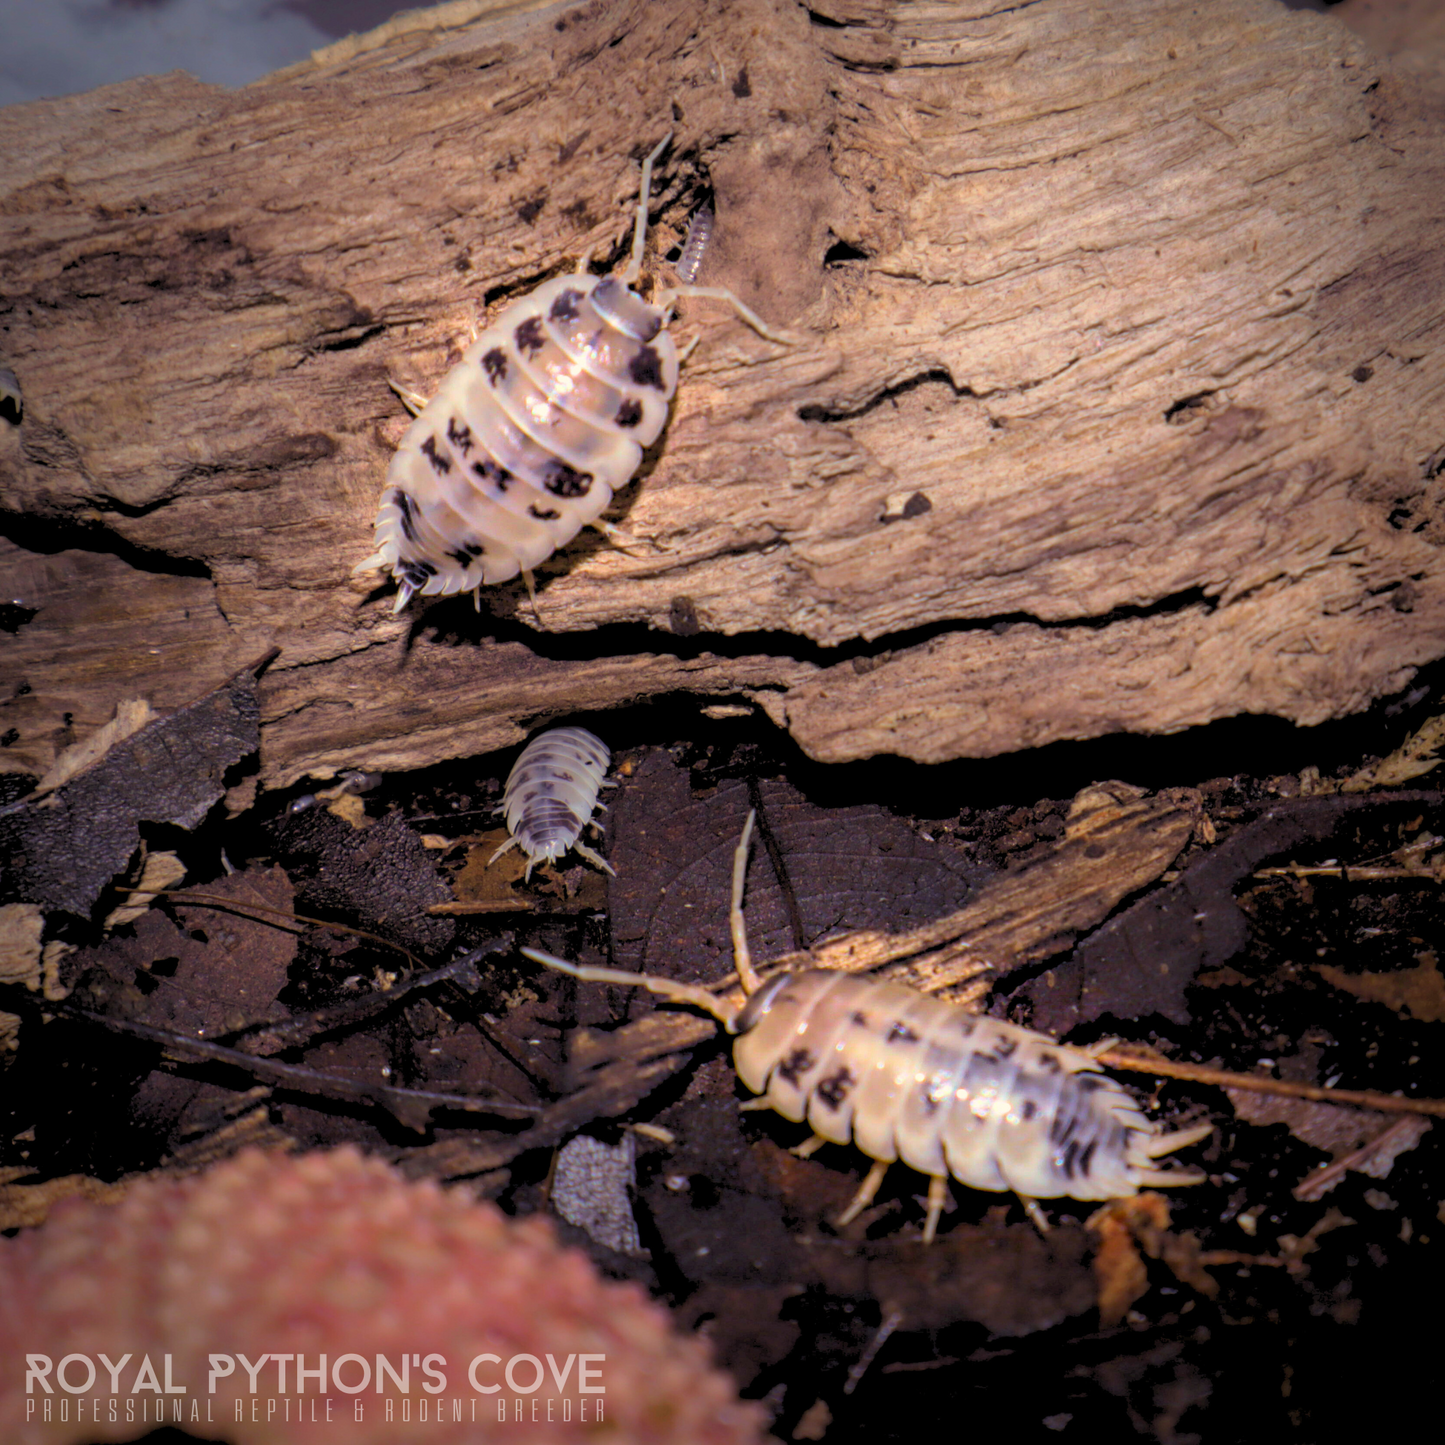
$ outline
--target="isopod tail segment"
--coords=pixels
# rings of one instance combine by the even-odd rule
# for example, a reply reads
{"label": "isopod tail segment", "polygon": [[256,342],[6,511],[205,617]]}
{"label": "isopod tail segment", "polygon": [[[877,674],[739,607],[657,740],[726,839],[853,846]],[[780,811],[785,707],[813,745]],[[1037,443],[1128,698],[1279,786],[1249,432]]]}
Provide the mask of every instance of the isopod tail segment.
{"label": "isopod tail segment", "polygon": [[930,1179],[923,1243],[932,1242],[947,1201],[950,1176],[975,1189],[1016,1193],[1036,1224],[1044,1222],[1035,1200],[1062,1196],[1097,1201],[1133,1195],[1141,1188],[1201,1183],[1202,1172],[1156,1168],[1155,1161],[1210,1135],[1209,1124],[1162,1134],[1117,1081],[1105,1074],[1094,1050],[1071,1047],[1016,1025],[981,1016],[899,984],[826,969],[780,972],[761,982],[749,956],[741,905],[753,819],[751,815],[734,856],[731,921],[736,968],[745,998],[740,1006],[698,985],[608,968],[576,965],[530,948],[524,955],[583,981],[637,987],[707,1012],[737,1038],[733,1058],[740,1080],[760,1097],[743,1107],[771,1108],[790,1120],[810,1122],[815,1135],[796,1152],[807,1156],[823,1142],[854,1143],[875,1162],[838,1224],[849,1222],[871,1203],[890,1164],[900,1159]]}

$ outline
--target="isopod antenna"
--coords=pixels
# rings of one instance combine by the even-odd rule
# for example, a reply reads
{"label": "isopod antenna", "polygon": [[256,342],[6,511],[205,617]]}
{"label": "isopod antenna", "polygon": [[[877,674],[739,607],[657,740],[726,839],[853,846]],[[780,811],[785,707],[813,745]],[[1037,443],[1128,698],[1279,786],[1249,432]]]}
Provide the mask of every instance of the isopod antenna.
{"label": "isopod antenna", "polygon": [[704,986],[603,967],[577,965],[532,948],[521,948],[520,952],[525,956],[547,967],[584,981],[638,987],[674,1001],[692,1005],[706,1012],[730,1029],[740,1010],[711,994]]}
{"label": "isopod antenna", "polygon": [[[704,986],[604,967],[578,965],[532,948],[523,948],[519,952],[534,961],[583,981],[644,988],[657,995],[701,1009],[722,1023],[729,1033],[734,1033],[741,1010],[714,995]],[[750,810],[733,858],[730,924],[736,970],[745,994],[751,995],[757,991],[760,981],[751,963],[742,909],[750,844],[755,820],[755,810]]]}

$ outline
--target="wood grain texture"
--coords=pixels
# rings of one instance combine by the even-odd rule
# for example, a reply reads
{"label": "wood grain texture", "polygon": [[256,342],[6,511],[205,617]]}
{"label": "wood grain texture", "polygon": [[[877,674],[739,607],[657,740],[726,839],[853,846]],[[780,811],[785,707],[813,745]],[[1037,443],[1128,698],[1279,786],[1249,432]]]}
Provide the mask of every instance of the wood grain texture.
{"label": "wood grain texture", "polygon": [[[41,772],[58,747],[140,690],[163,709],[199,695],[274,644],[283,648],[263,691],[262,777],[271,786],[350,765],[403,769],[511,744],[537,721],[681,691],[760,705],[816,758],[980,756],[1122,729],[1161,733],[1248,711],[1313,723],[1367,706],[1445,651],[1445,245],[1445,126],[1415,90],[1334,21],[1261,1],[1043,0],[1018,9],[845,0],[635,3],[535,9],[460,3],[414,13],[234,93],[173,74],[0,111],[0,357],[24,390],[23,425],[0,424],[7,594],[35,615],[5,636],[0,768]],[[654,192],[654,241],[665,252],[708,192],[718,220],[701,281],[730,286],[803,344],[776,348],[706,302],[686,305],[677,333],[700,336],[667,432],[616,509],[641,547],[578,543],[544,568],[539,623],[514,585],[391,615],[389,593],[348,574],[366,552],[389,453],[408,422],[387,381],[431,392],[484,316],[586,255],[610,266],[624,250],[642,152],[670,127],[677,135]]]}

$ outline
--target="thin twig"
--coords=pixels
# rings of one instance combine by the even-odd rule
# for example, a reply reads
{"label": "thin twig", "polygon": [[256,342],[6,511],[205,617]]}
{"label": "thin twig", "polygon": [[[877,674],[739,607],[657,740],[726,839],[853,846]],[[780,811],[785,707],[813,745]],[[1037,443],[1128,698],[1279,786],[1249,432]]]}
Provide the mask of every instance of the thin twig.
{"label": "thin twig", "polygon": [[541,1107],[466,1095],[409,1089],[345,1079],[318,1070],[260,1057],[204,1040],[189,1038],[163,1029],[86,1010],[68,1008],[67,1013],[115,1032],[134,1036],[160,1045],[169,1052],[224,1063],[271,1083],[292,1086],[306,1093],[356,1102],[371,1102],[385,1107],[403,1123],[419,1129],[425,1126],[417,1120],[437,1107],[515,1117],[532,1117],[542,1112]]}
{"label": "thin twig", "polygon": [[1098,1055],[1099,1061],[1109,1067],[1201,1083],[1323,1103],[1338,1104],[1384,1112],[1424,1114],[1445,1117],[1445,1100],[1411,1098],[1375,1092],[1327,1088],[1255,1075],[1240,1074],[1202,1066],[1142,1057],[1112,1049]]}
{"label": "thin twig", "polygon": [[[247,916],[246,909],[257,915],[268,914],[288,922],[303,923],[354,936],[377,944],[402,955],[418,968],[425,969],[425,962],[397,943],[370,932],[337,922],[299,914],[287,909],[186,890],[144,890],[152,896],[169,898],[182,904],[193,903]],[[254,921],[267,922],[271,920],[258,917]]]}

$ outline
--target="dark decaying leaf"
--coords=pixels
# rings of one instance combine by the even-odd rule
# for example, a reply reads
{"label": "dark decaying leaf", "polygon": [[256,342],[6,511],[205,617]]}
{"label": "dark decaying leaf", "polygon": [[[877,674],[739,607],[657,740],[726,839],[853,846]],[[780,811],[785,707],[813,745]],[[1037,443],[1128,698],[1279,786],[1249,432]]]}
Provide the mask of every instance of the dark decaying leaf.
{"label": "dark decaying leaf", "polygon": [[[181,906],[174,923],[163,910],[152,908],[136,922],[131,936],[117,936],[93,948],[79,950],[65,960],[65,977],[83,979],[84,996],[90,1007],[194,1038],[229,1034],[264,1021],[285,1019],[290,1011],[277,1002],[297,947],[293,931],[222,909]],[[293,905],[290,881],[279,866],[225,877],[208,886],[208,893],[237,903],[287,911]]]}
{"label": "dark decaying leaf", "polygon": [[1233,888],[1263,862],[1307,842],[1326,840],[1345,818],[1366,809],[1395,811],[1440,803],[1445,794],[1415,791],[1392,794],[1295,799],[1279,804],[1185,869],[1177,880],[1154,891],[1091,935],[1067,960],[1017,991],[1032,1002],[1032,1026],[1058,1035],[1108,1014],[1122,1020],[1158,1014],[1179,1023],[1189,1022],[1185,991],[1201,968],[1222,966],[1244,946],[1249,929],[1233,897]]}
{"label": "dark decaying leaf", "polygon": [[392,813],[359,829],[323,807],[281,816],[272,827],[274,845],[288,857],[288,869],[296,887],[297,911],[346,918],[424,956],[441,954],[457,931],[454,920],[427,915],[428,905],[451,900],[451,892],[438,876],[436,855],[427,851],[417,834]]}
{"label": "dark decaying leaf", "polygon": [[716,980],[731,969],[728,916],[733,857],[749,807],[758,807],[759,824],[749,869],[746,911],[750,943],[756,959],[765,960],[811,945],[832,934],[864,928],[898,932],[961,908],[987,873],[950,844],[930,842],[875,803],[824,809],[808,800],[783,778],[763,779],[754,790],[737,780],[695,794],[688,771],[660,750],[649,755],[614,805],[608,854],[619,874],[610,891],[615,966],[690,980]]}
{"label": "dark decaying leaf", "polygon": [[193,829],[227,790],[226,773],[260,746],[256,669],[239,672],[229,683],[195,703],[149,725],[112,747],[96,764],[46,796],[0,816],[0,896],[87,917],[105,887],[126,866],[140,839],[140,824],[155,822]]}

